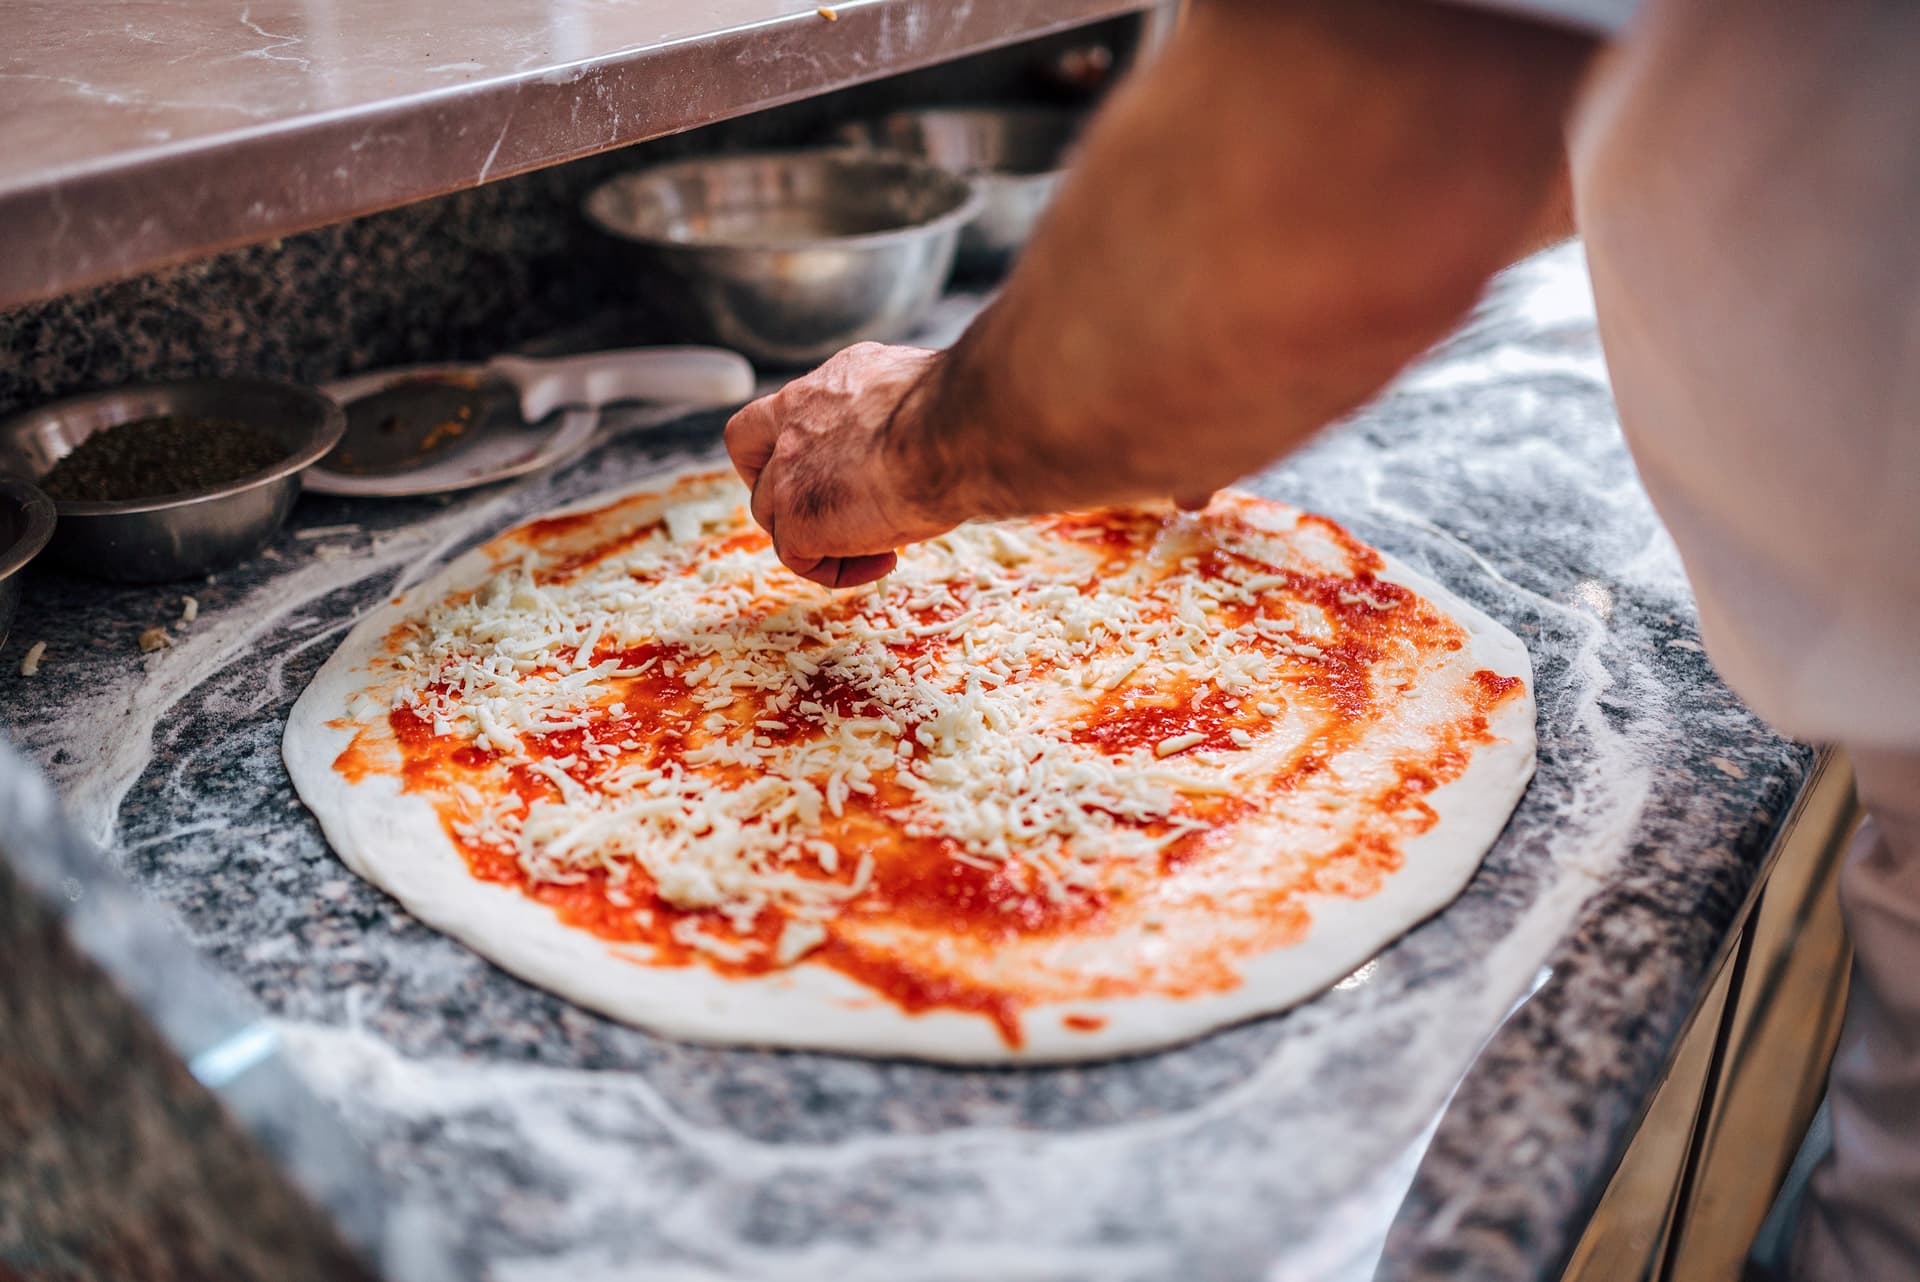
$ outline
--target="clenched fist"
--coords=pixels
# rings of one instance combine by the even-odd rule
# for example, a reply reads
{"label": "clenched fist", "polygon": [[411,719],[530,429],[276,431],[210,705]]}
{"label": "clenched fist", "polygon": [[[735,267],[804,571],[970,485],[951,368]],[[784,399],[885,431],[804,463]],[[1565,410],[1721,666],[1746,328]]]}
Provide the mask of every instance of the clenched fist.
{"label": "clenched fist", "polygon": [[923,384],[940,359],[937,352],[863,342],[836,355],[819,368],[739,410],[725,428],[725,442],[733,464],[752,492],[751,515],[770,535],[780,561],[795,573],[829,587],[853,587],[879,579],[894,568],[898,546],[945,532],[958,521],[942,517],[906,470],[908,454],[892,436],[925,391]]}

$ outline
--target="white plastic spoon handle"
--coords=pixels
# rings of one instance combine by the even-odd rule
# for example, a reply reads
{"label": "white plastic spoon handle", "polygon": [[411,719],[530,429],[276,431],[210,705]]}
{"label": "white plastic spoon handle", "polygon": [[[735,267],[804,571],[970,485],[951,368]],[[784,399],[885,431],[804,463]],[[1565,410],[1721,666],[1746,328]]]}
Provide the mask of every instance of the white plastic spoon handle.
{"label": "white plastic spoon handle", "polygon": [[512,383],[519,390],[522,414],[527,423],[538,422],[560,406],[595,408],[618,401],[647,401],[718,407],[744,401],[751,396],[755,379],[750,363],[738,353],[719,348],[687,346],[625,349],[552,359],[500,356],[489,362],[486,369]]}

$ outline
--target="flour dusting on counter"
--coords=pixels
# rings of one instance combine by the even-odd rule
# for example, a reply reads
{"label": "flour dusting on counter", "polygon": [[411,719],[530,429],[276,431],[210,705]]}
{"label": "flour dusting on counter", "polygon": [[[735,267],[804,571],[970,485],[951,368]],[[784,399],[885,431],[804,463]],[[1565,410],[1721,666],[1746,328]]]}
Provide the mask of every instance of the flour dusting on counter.
{"label": "flour dusting on counter", "polygon": [[[442,1224],[462,1253],[450,1273],[509,1282],[570,1282],[616,1270],[660,1277],[908,1282],[1001,1274],[1146,1282],[1174,1275],[1356,1282],[1370,1275],[1396,1213],[1414,1236],[1444,1219],[1496,1215],[1517,1247],[1474,1260],[1483,1282],[1535,1277],[1568,1248],[1566,1227],[1606,1182],[1617,1141],[1684,1019],[1811,757],[1761,728],[1681,641],[1698,635],[1676,557],[1638,487],[1597,368],[1591,316],[1566,301],[1582,280],[1577,246],[1534,260],[1501,282],[1481,316],[1382,400],[1250,488],[1327,514],[1458,591],[1522,636],[1536,664],[1541,764],[1531,791],[1461,899],[1382,954],[1373,970],[1306,1006],[1166,1053],[1107,1064],[1003,1073],[707,1048],[660,1040],[596,1017],[510,979],[345,874],[292,794],[276,750],[288,708],[356,615],[516,518],[628,484],[694,454],[714,458],[723,414],[620,439],[555,475],[441,505],[302,500],[297,526],[361,525],[350,555],[328,560],[290,533],[267,555],[198,590],[199,619],[159,655],[136,654],[131,630],[174,615],[178,596],[36,574],[15,630],[59,657],[57,682],[0,669],[0,715],[83,821],[203,954],[269,1008],[293,1066],[333,1105],[389,1183],[382,1195]],[[1611,594],[1605,620],[1568,595],[1589,581]],[[1553,1179],[1524,1157],[1554,1153]]]}

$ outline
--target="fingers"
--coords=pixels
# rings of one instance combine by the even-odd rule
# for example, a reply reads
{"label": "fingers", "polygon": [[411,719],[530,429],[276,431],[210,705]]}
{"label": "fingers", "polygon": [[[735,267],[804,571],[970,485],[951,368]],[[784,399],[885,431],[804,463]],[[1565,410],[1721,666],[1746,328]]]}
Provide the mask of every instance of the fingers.
{"label": "fingers", "polygon": [[749,509],[754,521],[772,537],[775,529],[777,478],[766,466],[762,465],[756,468],[751,479],[747,477],[745,471],[741,469],[742,477],[751,487]]}
{"label": "fingers", "polygon": [[754,489],[761,473],[772,456],[780,433],[780,417],[774,403],[780,394],[776,392],[748,404],[731,417],[724,431],[724,440],[731,461],[742,480],[750,489]]}
{"label": "fingers", "polygon": [[[887,532],[868,515],[843,504],[822,511],[820,503],[795,502],[793,464],[777,453],[758,473],[749,504],[753,519],[770,534],[778,560],[797,575],[831,588],[857,587],[886,576],[898,562]],[[859,551],[864,546],[878,551]]]}
{"label": "fingers", "polygon": [[1205,510],[1211,503],[1214,496],[1213,491],[1204,493],[1176,496],[1174,500],[1176,507],[1183,511],[1196,512]]}
{"label": "fingers", "polygon": [[830,587],[854,587],[877,580],[895,568],[895,547],[946,529],[925,519],[916,505],[903,501],[880,444],[908,395],[938,356],[929,350],[858,343],[770,396],[741,408],[726,425],[725,441],[732,464],[751,491],[751,516],[771,536],[778,559],[795,573]]}

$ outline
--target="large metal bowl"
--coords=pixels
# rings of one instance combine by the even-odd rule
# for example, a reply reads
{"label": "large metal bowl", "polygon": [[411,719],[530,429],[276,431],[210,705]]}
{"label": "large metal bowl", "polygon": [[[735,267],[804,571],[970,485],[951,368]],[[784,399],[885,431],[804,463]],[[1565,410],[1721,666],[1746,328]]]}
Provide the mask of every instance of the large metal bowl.
{"label": "large metal bowl", "polygon": [[634,247],[639,267],[655,276],[696,336],[743,352],[760,363],[809,365],[856,341],[901,339],[936,300],[950,271],[961,227],[979,210],[979,199],[968,180],[923,161],[844,149],[709,157],[679,162],[616,178],[598,187],[586,200],[585,214],[599,229]]}
{"label": "large metal bowl", "polygon": [[849,144],[923,159],[974,180],[983,200],[980,214],[961,231],[957,267],[966,275],[1004,274],[1027,240],[1064,179],[1068,155],[1087,116],[1079,110],[1041,106],[994,106],[908,110],[842,125],[835,136]]}
{"label": "large metal bowl", "polygon": [[197,575],[241,559],[258,550],[283,524],[300,489],[299,474],[331,449],[345,429],[345,417],[336,403],[310,388],[261,379],[203,379],[130,386],[61,400],[0,423],[0,468],[40,479],[91,434],[119,425],[163,416],[190,416],[241,421],[274,437],[286,449],[282,461],[224,486],[148,500],[109,502],[55,500],[58,521],[49,553],[78,571],[115,580],[149,582]]}
{"label": "large metal bowl", "polygon": [[22,573],[29,562],[44,548],[55,528],[55,511],[51,500],[25,481],[0,475],[0,646],[4,645],[21,596]]}

